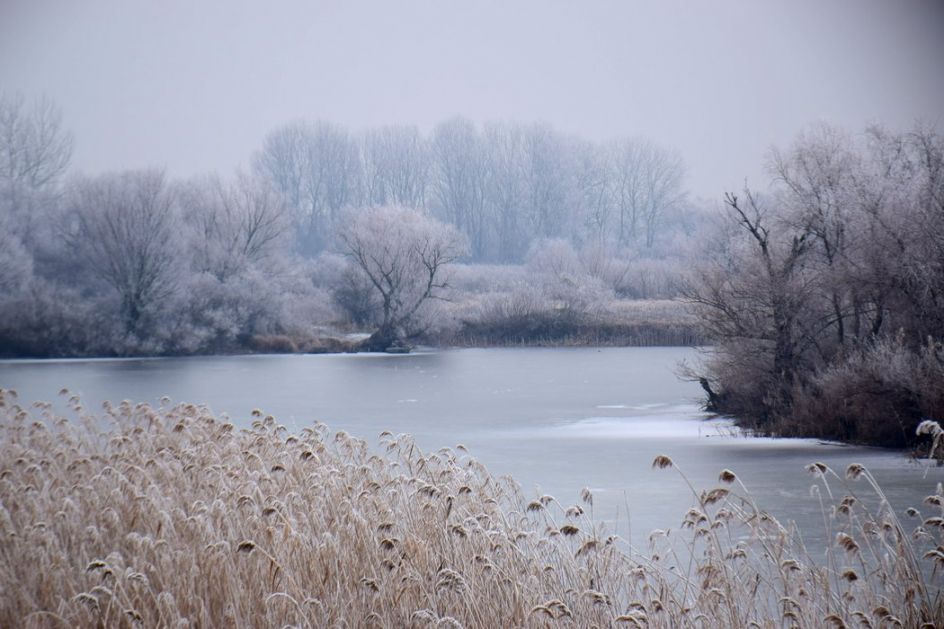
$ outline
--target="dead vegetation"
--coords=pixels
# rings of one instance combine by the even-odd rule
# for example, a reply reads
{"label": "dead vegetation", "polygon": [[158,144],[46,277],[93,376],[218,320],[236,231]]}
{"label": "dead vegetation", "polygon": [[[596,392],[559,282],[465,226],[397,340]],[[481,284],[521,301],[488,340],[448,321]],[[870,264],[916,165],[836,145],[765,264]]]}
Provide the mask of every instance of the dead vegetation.
{"label": "dead vegetation", "polygon": [[[930,627],[944,624],[939,588],[943,558],[944,495],[939,487],[907,524],[888,508],[868,470],[852,465],[842,477],[820,463],[810,466],[825,503],[824,520],[833,543],[824,561],[812,561],[798,541],[798,532],[763,512],[733,471],[721,470],[717,487],[693,491],[693,502],[679,530],[653,532],[649,549],[638,552],[593,520],[593,494],[586,489],[572,505],[546,495],[527,500],[511,479],[494,478],[460,446],[424,454],[408,436],[382,433],[378,447],[318,424],[292,435],[273,418],[255,410],[248,430],[197,405],[165,403],[157,408],[124,402],[93,415],[65,390],[69,419],[56,414],[49,403],[23,409],[13,391],[1,391],[0,406],[0,626],[104,626],[493,627],[502,626],[733,627]],[[681,473],[675,462],[663,455],[653,463],[665,473]],[[922,430],[936,439],[943,433],[929,422]]]}

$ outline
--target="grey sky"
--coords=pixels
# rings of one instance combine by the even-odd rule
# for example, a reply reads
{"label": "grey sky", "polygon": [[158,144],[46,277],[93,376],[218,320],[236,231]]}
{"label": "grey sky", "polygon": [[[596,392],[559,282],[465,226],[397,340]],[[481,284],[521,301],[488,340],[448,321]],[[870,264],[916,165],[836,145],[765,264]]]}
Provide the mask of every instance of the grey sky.
{"label": "grey sky", "polygon": [[212,0],[0,0],[0,90],[49,95],[59,103],[76,138],[75,167],[86,172],[156,165],[177,176],[214,170],[226,172],[245,164],[270,128],[296,118],[327,119],[358,128],[387,123],[415,123],[426,129],[449,116],[548,122],[562,130],[593,139],[642,135],[681,152],[688,166],[690,190],[705,197],[749,182],[765,184],[760,164],[770,144],[784,144],[811,121],[827,121],[858,130],[871,121],[904,128],[920,117],[941,124],[944,107],[944,1],[859,1],[568,2],[540,1],[316,2]]}

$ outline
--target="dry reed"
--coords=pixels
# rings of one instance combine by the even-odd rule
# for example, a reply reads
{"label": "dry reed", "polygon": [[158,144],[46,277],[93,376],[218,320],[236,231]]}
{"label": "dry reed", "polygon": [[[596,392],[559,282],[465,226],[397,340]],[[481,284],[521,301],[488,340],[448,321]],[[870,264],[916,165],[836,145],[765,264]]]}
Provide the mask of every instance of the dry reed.
{"label": "dry reed", "polygon": [[[942,488],[926,500],[927,515],[911,510],[917,525],[908,531],[884,502],[871,512],[849,487],[860,486],[884,499],[868,470],[852,466],[846,479],[821,464],[811,466],[826,497],[846,486],[825,517],[834,542],[824,563],[809,560],[795,532],[759,509],[737,475],[722,470],[719,487],[693,492],[693,504],[678,531],[654,533],[647,553],[638,553],[593,520],[591,491],[581,491],[580,504],[563,505],[549,495],[527,501],[512,480],[495,478],[461,448],[422,453],[409,436],[382,433],[378,449],[357,438],[316,425],[291,435],[271,417],[254,410],[251,429],[243,430],[197,405],[106,405],[103,414],[88,414],[74,395],[69,400],[71,421],[56,414],[48,403],[22,409],[13,391],[0,392],[0,626],[457,627],[567,626],[572,627],[893,627],[944,626],[939,579],[944,562]],[[654,463],[666,473],[682,473],[671,459],[662,456]]]}

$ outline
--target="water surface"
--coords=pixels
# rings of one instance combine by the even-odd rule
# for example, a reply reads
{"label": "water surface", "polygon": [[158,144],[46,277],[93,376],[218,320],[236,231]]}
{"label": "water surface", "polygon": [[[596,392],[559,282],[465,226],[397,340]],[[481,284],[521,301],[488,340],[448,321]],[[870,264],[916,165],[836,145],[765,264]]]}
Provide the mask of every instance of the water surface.
{"label": "water surface", "polygon": [[[110,360],[0,361],[0,387],[17,389],[22,400],[54,400],[62,386],[80,394],[87,407],[94,408],[106,399],[157,402],[164,394],[178,401],[206,403],[217,413],[227,413],[237,425],[249,425],[251,409],[260,408],[293,431],[317,421],[375,442],[381,430],[413,434],[419,446],[431,450],[462,443],[496,475],[510,474],[521,484],[527,497],[548,493],[564,504],[576,503],[584,486],[593,490],[595,515],[640,545],[652,529],[676,529],[693,498],[683,480],[673,470],[651,470],[653,457],[668,454],[698,489],[714,487],[721,469],[734,469],[762,506],[779,518],[797,520],[810,547],[821,547],[824,536],[821,502],[810,493],[814,479],[804,467],[818,460],[841,472],[852,461],[866,465],[880,481],[898,511],[919,503],[944,477],[944,470],[918,465],[897,452],[808,441],[739,437],[726,421],[707,421],[697,407],[701,391],[697,384],[680,380],[675,374],[679,362],[698,358],[694,350],[678,348],[545,348],[539,349],[469,349],[398,355],[323,355],[245,356]],[[851,488],[869,494],[861,481]],[[838,497],[847,492],[841,487],[833,487]]]}

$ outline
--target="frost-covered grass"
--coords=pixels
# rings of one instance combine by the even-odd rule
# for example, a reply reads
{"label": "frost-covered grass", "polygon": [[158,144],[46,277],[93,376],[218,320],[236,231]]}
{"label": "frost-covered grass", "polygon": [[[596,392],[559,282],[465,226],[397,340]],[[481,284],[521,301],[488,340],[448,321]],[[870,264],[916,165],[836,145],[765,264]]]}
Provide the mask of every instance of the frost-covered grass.
{"label": "frost-covered grass", "polygon": [[[248,431],[191,404],[155,408],[125,402],[92,415],[72,396],[68,420],[55,414],[50,404],[21,409],[14,392],[4,391],[0,405],[0,626],[359,626],[372,627],[626,626],[631,627],[942,626],[944,613],[939,593],[944,495],[939,487],[908,526],[886,508],[867,510],[881,492],[866,469],[852,465],[842,477],[820,464],[811,466],[826,502],[824,522],[834,542],[825,565],[812,562],[797,541],[800,532],[766,514],[732,471],[722,470],[716,488],[692,488],[692,505],[677,531],[652,533],[650,548],[638,552],[593,520],[593,494],[587,489],[571,503],[548,495],[525,498],[512,480],[493,477],[460,446],[424,454],[409,437],[382,433],[378,447],[317,424],[294,435],[258,410]],[[682,473],[672,460],[659,456],[653,464],[669,473]]]}

